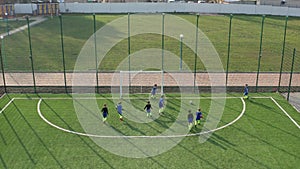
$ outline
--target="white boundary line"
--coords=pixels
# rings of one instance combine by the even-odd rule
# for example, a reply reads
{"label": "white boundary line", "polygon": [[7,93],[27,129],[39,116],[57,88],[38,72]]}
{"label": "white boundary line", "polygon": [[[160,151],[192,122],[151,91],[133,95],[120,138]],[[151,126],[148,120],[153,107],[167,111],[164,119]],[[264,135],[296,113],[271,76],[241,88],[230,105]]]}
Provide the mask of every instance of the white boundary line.
{"label": "white boundary line", "polygon": [[300,127],[298,123],[283,109],[276,100],[271,97],[271,100],[280,108],[291,121],[300,129]]}
{"label": "white boundary line", "polygon": [[0,110],[0,114],[14,101],[14,98],[13,98]]}
{"label": "white boundary line", "polygon": [[6,94],[5,92],[0,98],[0,101]]}
{"label": "white boundary line", "polygon": [[37,110],[40,117],[47,123],[53,127],[54,127],[65,132],[66,132],[78,135],[91,137],[104,138],[174,138],[192,136],[196,136],[211,133],[225,128],[231,125],[237,121],[243,116],[245,112],[246,106],[245,102],[243,98],[239,98],[242,100],[243,105],[243,109],[239,116],[235,119],[229,123],[225,125],[215,129],[198,133],[190,134],[174,135],[170,135],[162,136],[164,135],[150,136],[124,136],[126,135],[120,136],[108,136],[91,134],[83,133],[65,129],[54,124],[47,120],[42,114],[40,109],[40,105],[42,101],[42,99],[40,99],[37,105]]}

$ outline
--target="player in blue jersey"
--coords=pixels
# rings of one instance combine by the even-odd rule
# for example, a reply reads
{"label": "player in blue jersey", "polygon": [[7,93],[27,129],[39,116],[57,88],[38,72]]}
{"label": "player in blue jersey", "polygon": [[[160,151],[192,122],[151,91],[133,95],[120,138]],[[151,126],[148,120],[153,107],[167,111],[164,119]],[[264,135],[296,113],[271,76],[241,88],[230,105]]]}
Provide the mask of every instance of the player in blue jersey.
{"label": "player in blue jersey", "polygon": [[103,122],[105,123],[107,119],[108,113],[108,109],[106,104],[104,104],[101,111],[103,116]]}
{"label": "player in blue jersey", "polygon": [[157,84],[154,84],[153,88],[152,86],[151,94],[151,98],[155,98],[156,93],[157,89]]}
{"label": "player in blue jersey", "polygon": [[159,101],[159,106],[158,104],[159,108],[159,115],[162,115],[164,111],[165,105],[164,100],[164,96],[162,95]]}
{"label": "player in blue jersey", "polygon": [[152,117],[151,111],[152,107],[150,103],[150,102],[149,100],[144,108],[144,111],[145,109],[147,113],[147,117]]}
{"label": "player in blue jersey", "polygon": [[245,84],[243,96],[244,96],[244,99],[248,99],[249,98],[248,94],[249,94],[248,84]]}
{"label": "player in blue jersey", "polygon": [[121,102],[119,102],[116,107],[117,111],[118,112],[120,121],[123,121],[123,114],[122,109],[123,111]]}
{"label": "player in blue jersey", "polygon": [[202,117],[203,119],[202,113],[200,107],[196,113],[195,126],[200,125],[200,121]]}
{"label": "player in blue jersey", "polygon": [[193,121],[194,117],[192,113],[191,114],[191,110],[188,111],[188,117],[187,115],[188,121],[188,129],[191,130],[193,125]]}

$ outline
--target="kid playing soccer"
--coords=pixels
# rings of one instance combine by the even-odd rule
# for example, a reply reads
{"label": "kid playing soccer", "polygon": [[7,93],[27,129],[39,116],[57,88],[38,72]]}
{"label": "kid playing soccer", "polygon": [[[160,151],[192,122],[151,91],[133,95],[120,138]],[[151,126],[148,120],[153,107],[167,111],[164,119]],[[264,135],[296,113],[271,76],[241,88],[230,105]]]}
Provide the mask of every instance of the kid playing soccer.
{"label": "kid playing soccer", "polygon": [[159,115],[161,115],[163,113],[165,104],[164,103],[164,96],[162,95],[159,101]]}
{"label": "kid playing soccer", "polygon": [[105,123],[107,119],[108,113],[108,109],[106,104],[104,104],[101,111],[103,116],[103,122]]}
{"label": "kid playing soccer", "polygon": [[203,118],[202,113],[200,107],[196,113],[195,127],[198,125],[200,125],[200,119]]}
{"label": "kid playing soccer", "polygon": [[123,114],[122,110],[122,106],[121,102],[119,102],[116,107],[117,111],[118,112],[120,121],[123,121],[123,115],[121,114]]}
{"label": "kid playing soccer", "polygon": [[157,84],[154,84],[153,88],[152,86],[151,94],[151,98],[155,98],[157,88]]}
{"label": "kid playing soccer", "polygon": [[187,115],[188,121],[188,129],[191,130],[193,125],[193,117],[194,119],[192,112],[191,114],[191,110],[188,111],[188,117]]}
{"label": "kid playing soccer", "polygon": [[249,98],[248,93],[249,92],[248,88],[248,84],[245,84],[243,96],[244,96],[244,99],[248,99]]}
{"label": "kid playing soccer", "polygon": [[147,117],[152,117],[151,110],[152,108],[149,100],[144,108],[144,111],[145,109],[147,113]]}

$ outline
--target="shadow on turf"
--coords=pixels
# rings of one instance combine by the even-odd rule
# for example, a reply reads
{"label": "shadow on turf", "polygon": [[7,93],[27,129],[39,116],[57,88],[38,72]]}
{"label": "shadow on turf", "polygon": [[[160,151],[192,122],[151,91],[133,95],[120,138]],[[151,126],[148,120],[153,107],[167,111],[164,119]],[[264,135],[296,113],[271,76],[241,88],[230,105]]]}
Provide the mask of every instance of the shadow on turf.
{"label": "shadow on turf", "polygon": [[[78,135],[76,135],[81,141],[85,143],[85,145],[87,145],[90,149],[91,150],[102,160],[111,168],[115,168],[106,160],[105,159],[105,158],[100,155],[87,141],[82,138],[82,136]],[[74,131],[70,125],[62,118],[59,115],[54,109],[52,109],[50,105],[49,105],[45,102],[44,102],[51,111],[66,125],[70,130]]]}
{"label": "shadow on turf", "polygon": [[270,127],[272,127],[276,129],[277,130],[281,131],[294,137],[298,137],[296,138],[300,139],[300,137],[292,133],[291,134],[288,130],[284,130],[281,128],[277,127],[262,120],[257,118],[254,117],[256,116],[244,115],[247,116],[249,118],[250,118],[266,125]]}
{"label": "shadow on turf", "polygon": [[[17,111],[26,123],[30,129],[31,129],[34,134],[45,148],[47,151],[56,162],[59,166],[60,168],[64,168],[63,167],[56,157],[55,156],[48,148],[42,139],[37,133],[27,120],[21,111],[13,101],[12,103],[17,110]],[[33,163],[36,164],[29,153],[28,151],[27,153]]]}
{"label": "shadow on turf", "polygon": [[252,138],[253,138],[257,139],[266,144],[271,146],[276,149],[281,151],[298,159],[299,160],[300,160],[300,156],[298,156],[287,151],[286,150],[276,146],[263,139],[258,136],[251,134],[248,132],[240,128],[233,126],[231,127],[236,128],[234,129],[238,130],[243,133],[248,135]]}
{"label": "shadow on turf", "polygon": [[255,162],[256,163],[261,165],[265,167],[266,168],[270,169],[272,168],[268,166],[262,162],[250,156],[249,155],[244,153],[245,152],[240,151],[236,148],[235,147],[236,145],[227,140],[219,135],[218,135],[214,133],[213,134],[208,140],[208,142],[223,149],[224,150],[232,150],[241,155]]}
{"label": "shadow on turf", "polygon": [[219,147],[225,150],[226,150],[231,147],[236,146],[236,145],[230,142],[229,141],[222,137],[217,134],[213,133],[211,137],[207,140],[209,143],[214,144],[214,145]]}
{"label": "shadow on turf", "polygon": [[[17,139],[23,148],[24,148],[25,152],[28,156],[30,160],[33,164],[37,164],[36,163],[32,157],[32,155],[31,155],[21,139],[17,132],[7,117],[5,113],[3,113],[3,115],[7,122],[11,128],[14,134],[16,135]],[[19,113],[20,114],[22,114],[18,111],[20,111],[17,106],[16,106],[14,102],[12,102],[12,103]],[[11,99],[10,96],[9,99]]]}
{"label": "shadow on turf", "polygon": [[[124,139],[122,140],[126,141],[135,147],[146,156],[148,156],[147,159],[150,159],[160,166],[160,168],[167,169],[167,167],[166,167],[152,157],[144,151],[131,142],[130,141],[129,139]],[[123,134],[124,135],[126,134],[121,132],[123,131],[117,130],[119,129],[112,127],[114,126],[110,126],[113,128],[117,131]]]}
{"label": "shadow on turf", "polygon": [[4,160],[1,155],[0,153],[0,161],[2,162],[4,169],[8,169],[8,168]]}

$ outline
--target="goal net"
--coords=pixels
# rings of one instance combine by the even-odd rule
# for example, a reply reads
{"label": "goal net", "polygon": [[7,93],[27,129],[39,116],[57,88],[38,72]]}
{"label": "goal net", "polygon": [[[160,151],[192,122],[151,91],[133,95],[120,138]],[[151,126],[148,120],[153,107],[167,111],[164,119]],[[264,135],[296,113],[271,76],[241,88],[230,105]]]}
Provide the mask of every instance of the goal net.
{"label": "goal net", "polygon": [[157,87],[156,93],[162,95],[164,92],[164,75],[163,71],[120,71],[119,75],[120,89],[120,98],[129,97],[129,94],[136,93],[151,93],[152,88],[156,83]]}

